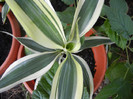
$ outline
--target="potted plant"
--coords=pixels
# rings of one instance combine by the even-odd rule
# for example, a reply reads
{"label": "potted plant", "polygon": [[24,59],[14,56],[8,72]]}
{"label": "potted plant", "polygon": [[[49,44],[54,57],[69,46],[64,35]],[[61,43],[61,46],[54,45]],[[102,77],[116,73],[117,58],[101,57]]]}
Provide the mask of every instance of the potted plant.
{"label": "potted plant", "polygon": [[[80,0],[77,5],[73,21],[71,31],[67,40],[61,23],[49,0],[40,0],[36,1],[32,0],[5,0],[21,24],[30,38],[22,37],[14,37],[22,44],[33,52],[34,54],[26,56],[18,60],[11,65],[6,71],[3,75],[0,81],[0,93],[11,88],[20,83],[31,80],[36,79],[38,80],[41,76],[50,70],[50,69],[56,61],[59,61],[59,66],[57,70],[53,79],[53,85],[52,83],[51,93],[49,97],[51,99],[63,99],[64,97],[68,99],[81,99],[82,97],[84,87],[86,87],[89,92],[89,97],[91,99],[94,91],[93,80],[90,70],[86,62],[80,57],[74,54],[82,50],[82,49],[94,46],[97,46],[101,44],[112,43],[108,38],[104,37],[95,36],[87,37],[84,40],[83,37],[86,33],[86,32],[90,30],[96,21],[101,11],[104,1],[105,0],[95,0],[91,1],[87,0]],[[84,44],[83,42],[80,41],[84,41]]]}
{"label": "potted plant", "polygon": [[[107,64],[107,61],[106,52],[103,45],[99,45],[101,46],[93,47],[92,46],[92,50],[94,55],[96,67],[96,70],[95,75],[93,79],[94,85],[94,92],[98,89],[102,82],[104,78],[105,73]],[[35,83],[35,81],[33,80],[31,81],[25,82],[23,83],[28,91],[32,94],[34,89]],[[19,49],[18,55],[18,59],[19,59],[25,56],[26,55],[25,50],[23,45],[21,45]],[[94,32],[92,29],[88,32],[87,32],[85,36],[88,37],[94,33]],[[30,51],[29,53],[31,53]]]}
{"label": "potted plant", "polygon": [[[9,66],[10,64],[14,62],[17,58],[17,57],[19,46],[20,45],[18,41],[14,38],[12,38],[11,48],[10,49],[8,54],[7,52],[8,55],[5,60],[0,67],[0,75],[2,75]],[[7,18],[9,19],[9,23],[7,23],[11,25],[12,36],[13,34],[15,37],[19,37],[21,35],[20,32],[20,28],[18,23],[15,17],[14,16],[11,11],[7,14]],[[0,4],[0,12],[2,12],[2,10],[3,4]],[[3,48],[2,48],[0,49],[5,49]],[[1,35],[3,35],[2,33]],[[5,45],[4,43],[3,45]],[[4,11],[3,12],[4,14]]]}

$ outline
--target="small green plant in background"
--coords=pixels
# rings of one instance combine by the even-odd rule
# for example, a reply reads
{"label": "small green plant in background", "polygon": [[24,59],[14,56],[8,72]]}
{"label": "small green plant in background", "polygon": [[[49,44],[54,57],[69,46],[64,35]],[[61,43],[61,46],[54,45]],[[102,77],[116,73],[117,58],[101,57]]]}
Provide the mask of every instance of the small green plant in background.
{"label": "small green plant in background", "polygon": [[130,16],[128,15],[127,14],[128,10],[128,6],[125,0],[110,0],[110,4],[109,6],[105,5],[104,4],[102,16],[101,17],[105,19],[104,23],[98,29],[97,27],[97,31],[104,32],[111,40],[115,42],[117,46],[113,45],[109,46],[108,52],[108,56],[109,66],[106,73],[106,79],[110,80],[109,81],[109,84],[104,87],[97,96],[96,99],[107,99],[110,97],[113,99],[132,99],[133,97],[133,61],[131,56],[130,58],[130,54],[133,53],[133,49],[130,45],[133,39],[133,31],[132,26],[133,28],[133,22]]}
{"label": "small green plant in background", "polygon": [[132,21],[130,16],[128,15],[127,14],[128,10],[128,6],[126,2],[124,1],[126,0],[110,0],[110,6],[104,5],[103,10],[102,16],[103,18],[105,14],[108,17],[104,19],[106,20],[105,21],[103,25],[98,28],[98,31],[106,33],[108,37],[111,37],[109,38],[117,44],[117,46],[118,46],[123,49],[127,48],[129,44],[127,44],[129,40],[129,42],[130,44],[132,39],[133,41],[133,31],[132,29],[133,25],[133,21]]}
{"label": "small green plant in background", "polygon": [[[80,39],[91,29],[97,20],[100,14],[104,1],[105,0],[81,0],[77,2],[77,6],[73,18],[71,28],[69,33],[65,33],[61,22],[51,4],[49,0],[5,0],[8,5],[26,32],[29,37],[23,37],[15,38],[22,44],[27,48],[35,54],[28,55],[18,60],[12,64],[10,66],[6,71],[1,78],[0,83],[0,92],[5,91],[15,86],[20,83],[31,80],[36,79],[36,85],[38,84],[38,80],[42,77],[40,82],[49,83],[44,86],[40,84],[41,90],[46,90],[42,94],[38,91],[42,98],[59,99],[86,99],[84,98],[89,97],[92,99],[93,91],[93,78],[90,70],[86,62],[82,58],[78,56],[73,54],[86,48],[100,45],[101,44],[111,43],[110,39],[106,37],[94,36],[88,37],[87,36],[82,44]],[[48,72],[44,77],[43,75],[47,72]],[[65,55],[64,60],[62,57]],[[86,94],[88,90],[89,94]]]}

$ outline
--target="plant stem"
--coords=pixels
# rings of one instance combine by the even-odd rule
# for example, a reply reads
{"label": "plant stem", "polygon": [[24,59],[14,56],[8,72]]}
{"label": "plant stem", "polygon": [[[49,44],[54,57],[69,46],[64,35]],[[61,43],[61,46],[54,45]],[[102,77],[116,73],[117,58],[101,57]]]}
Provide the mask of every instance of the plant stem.
{"label": "plant stem", "polygon": [[128,49],[132,52],[133,52],[133,48],[128,47]]}
{"label": "plant stem", "polygon": [[[129,63],[129,55],[128,55],[128,48],[130,44],[128,44],[127,48],[126,48],[127,61]],[[129,68],[128,67],[125,74],[123,79],[126,79],[126,77],[129,70]],[[129,42],[130,43],[130,42]]]}
{"label": "plant stem", "polygon": [[127,73],[128,75],[129,68],[127,68],[126,72],[123,79],[126,79]]}
{"label": "plant stem", "polygon": [[131,43],[131,40],[129,40],[129,42],[127,46],[129,47]]}
{"label": "plant stem", "polygon": [[108,18],[102,17],[104,16],[99,16],[102,18],[106,20]]}
{"label": "plant stem", "polygon": [[128,48],[126,48],[126,50],[127,60],[129,63],[129,57],[128,52]]}
{"label": "plant stem", "polygon": [[129,40],[129,42],[127,46],[128,49],[132,52],[133,52],[133,49],[131,47],[130,49],[131,40]]}

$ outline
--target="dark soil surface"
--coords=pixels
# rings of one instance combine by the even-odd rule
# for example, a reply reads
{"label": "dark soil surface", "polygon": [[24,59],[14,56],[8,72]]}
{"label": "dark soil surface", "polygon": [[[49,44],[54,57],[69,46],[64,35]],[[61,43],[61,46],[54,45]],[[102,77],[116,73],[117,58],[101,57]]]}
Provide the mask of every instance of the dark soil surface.
{"label": "dark soil surface", "polygon": [[22,85],[22,84],[19,85],[5,92],[1,93],[0,94],[0,99],[27,99],[26,96],[27,93],[25,92],[27,92],[23,86]]}
{"label": "dark soil surface", "polygon": [[77,55],[78,55],[84,59],[87,63],[91,70],[93,76],[93,78],[96,71],[95,68],[96,67],[95,64],[94,56],[91,48],[87,48],[89,49],[86,49],[76,54]]}
{"label": "dark soil surface", "polygon": [[65,4],[60,0],[51,0],[52,4],[52,5],[56,11],[63,11],[69,6]]}
{"label": "dark soil surface", "polygon": [[[9,52],[11,45],[12,41],[12,37],[6,34],[4,34],[0,32],[0,67],[6,58]],[[9,23],[9,20],[7,19],[5,24],[3,24],[2,19],[0,16],[0,31],[5,31],[11,33],[12,33],[11,27]],[[1,17],[1,13],[0,15]]]}

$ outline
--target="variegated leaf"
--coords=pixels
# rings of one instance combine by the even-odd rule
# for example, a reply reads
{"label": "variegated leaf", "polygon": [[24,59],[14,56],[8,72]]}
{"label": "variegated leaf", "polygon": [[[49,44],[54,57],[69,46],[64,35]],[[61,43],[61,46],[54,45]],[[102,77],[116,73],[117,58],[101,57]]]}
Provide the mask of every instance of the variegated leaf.
{"label": "variegated leaf", "polygon": [[60,65],[54,77],[52,87],[50,98],[51,99],[80,99],[82,98],[83,86],[83,78],[82,69],[79,63],[75,60],[71,54],[68,54],[66,58]]}
{"label": "variegated leaf", "polygon": [[102,7],[104,3],[104,0],[79,0],[78,5],[77,3],[77,8],[75,13],[73,22],[71,32],[72,32],[75,26],[76,21],[79,17],[80,18],[78,23],[79,27],[80,38],[82,36],[90,30],[93,26],[97,20],[100,14]]}
{"label": "variegated leaf", "polygon": [[85,37],[85,40],[82,46],[81,45],[81,49],[84,49],[93,47],[98,46],[104,44],[112,44],[113,42],[107,37],[96,36],[93,36],[89,37]]}
{"label": "variegated leaf", "polygon": [[46,52],[44,53],[34,54],[26,56],[18,60],[9,66],[9,67],[5,72],[2,77],[0,81],[0,92],[6,91],[7,90],[15,86],[20,83],[31,80],[35,79],[43,75],[44,74],[50,69],[57,58],[58,54],[57,52],[48,52],[46,53]]}
{"label": "variegated leaf", "polygon": [[37,89],[33,91],[32,98],[33,99],[41,99],[39,98],[45,99],[49,99],[51,92],[52,82],[56,71],[59,65],[58,62],[55,62],[52,67],[47,73],[42,76],[40,81],[38,82]]}
{"label": "variegated leaf", "polygon": [[54,12],[55,12],[55,11],[50,1],[51,0],[44,0],[51,8]]}
{"label": "variegated leaf", "polygon": [[17,37],[16,39],[23,45],[27,48],[34,52],[42,52],[55,51],[52,49],[50,49],[43,46],[37,43],[30,38],[26,37]]}
{"label": "variegated leaf", "polygon": [[7,4],[6,2],[2,8],[2,20],[4,24],[6,20],[6,17],[8,13],[10,10],[9,6]]}
{"label": "variegated leaf", "polygon": [[75,60],[81,65],[83,71],[84,85],[86,88],[87,86],[87,90],[88,88],[90,98],[88,99],[92,99],[93,92],[94,90],[93,77],[91,73],[91,71],[88,65],[84,59],[76,55],[74,55]]}
{"label": "variegated leaf", "polygon": [[56,14],[47,3],[43,0],[6,0],[6,2],[9,6],[25,30],[28,35],[34,40],[40,44],[46,47],[54,49],[62,49],[66,41],[66,40],[63,29],[62,25],[59,19]]}

